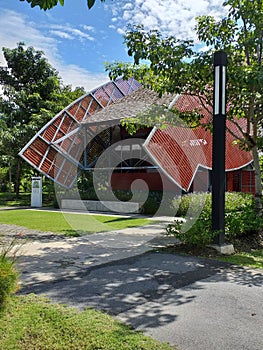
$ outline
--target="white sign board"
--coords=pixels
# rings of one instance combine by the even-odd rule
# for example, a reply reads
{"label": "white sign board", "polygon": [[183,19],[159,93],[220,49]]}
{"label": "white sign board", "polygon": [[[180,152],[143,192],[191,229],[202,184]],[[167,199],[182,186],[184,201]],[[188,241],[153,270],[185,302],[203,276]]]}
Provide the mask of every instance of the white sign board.
{"label": "white sign board", "polygon": [[32,177],[32,181],[31,198],[31,207],[42,207],[42,178],[40,177]]}

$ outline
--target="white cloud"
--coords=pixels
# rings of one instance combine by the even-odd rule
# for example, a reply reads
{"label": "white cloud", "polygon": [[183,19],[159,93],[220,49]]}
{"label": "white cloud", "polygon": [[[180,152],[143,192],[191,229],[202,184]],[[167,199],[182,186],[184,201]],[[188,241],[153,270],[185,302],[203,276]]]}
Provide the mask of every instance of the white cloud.
{"label": "white cloud", "polygon": [[72,64],[61,68],[60,72],[63,77],[63,83],[71,85],[75,87],[78,86],[84,86],[87,91],[89,91],[109,81],[107,74],[103,73],[92,73],[76,65]]}
{"label": "white cloud", "polygon": [[[48,56],[52,57],[52,61],[57,60],[58,51],[56,45],[56,41],[52,37],[48,37],[42,34],[33,23],[28,22],[22,15],[13,11],[7,10],[3,10],[0,14],[0,39],[1,47],[5,47],[12,48],[16,47],[16,44],[21,41],[26,43],[27,45],[32,46],[36,49],[43,50],[46,54]],[[1,50],[0,57],[0,64],[5,63],[4,58]]]}
{"label": "white cloud", "polygon": [[125,34],[125,30],[121,28],[117,28],[117,30],[118,34],[119,34],[123,36]]}
{"label": "white cloud", "polygon": [[194,27],[195,25],[195,17],[201,15],[211,15],[217,18],[221,17],[227,10],[222,6],[223,0],[170,0],[165,0],[161,1],[157,0],[136,0],[127,3],[125,0],[116,0],[112,6],[112,12],[114,15],[113,22],[118,22],[118,32],[122,32],[125,31],[128,24],[143,24],[146,30],[157,29],[165,34],[172,35],[182,39],[195,39]]}
{"label": "white cloud", "polygon": [[69,31],[71,33],[77,37],[81,38],[82,39],[84,38],[90,40],[90,41],[94,41],[95,40],[94,37],[91,36],[87,33],[85,33],[78,29],[74,28],[70,28]]}
{"label": "white cloud", "polygon": [[[33,22],[29,22],[27,18],[17,12],[9,10],[2,10],[0,13],[0,39],[1,47],[15,48],[18,42],[22,41],[26,43],[27,46],[33,46],[35,49],[43,51],[50,64],[58,71],[64,83],[73,87],[82,86],[88,91],[102,84],[108,80],[106,73],[93,73],[84,68],[71,64],[65,64],[62,57],[60,55],[58,47],[58,42],[55,38],[50,35],[47,35],[40,27],[40,25]],[[54,34],[64,39],[70,39],[70,35],[78,36],[81,38],[88,38],[84,33],[68,26],[66,31],[64,26],[61,32],[61,26],[54,27],[52,28]],[[0,65],[7,65],[1,50],[0,55]]]}
{"label": "white cloud", "polygon": [[[65,24],[67,25],[54,25],[50,26],[51,30],[50,29],[50,33],[60,36],[62,38],[64,34],[64,38],[67,39],[76,39],[81,41],[84,39],[86,39],[90,41],[94,41],[96,39],[93,37],[88,33],[82,31],[69,25],[70,24]],[[85,29],[87,30],[88,26],[87,25]]]}
{"label": "white cloud", "polygon": [[51,34],[59,37],[63,39],[73,40],[74,38],[75,37],[63,31],[55,30],[50,30],[50,32]]}
{"label": "white cloud", "polygon": [[95,28],[93,26],[87,25],[81,25],[81,27],[85,30],[93,32],[95,32]]}

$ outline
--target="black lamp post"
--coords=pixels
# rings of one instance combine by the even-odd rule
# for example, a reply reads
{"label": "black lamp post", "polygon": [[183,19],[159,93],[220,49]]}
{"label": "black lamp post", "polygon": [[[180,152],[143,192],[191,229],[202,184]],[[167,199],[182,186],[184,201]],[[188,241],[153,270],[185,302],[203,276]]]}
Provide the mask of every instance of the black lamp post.
{"label": "black lamp post", "polygon": [[214,55],[214,97],[213,120],[213,138],[212,161],[212,231],[216,233],[215,243],[221,246],[224,244],[225,232],[225,153],[226,120],[226,76],[227,56],[224,51],[217,51]]}

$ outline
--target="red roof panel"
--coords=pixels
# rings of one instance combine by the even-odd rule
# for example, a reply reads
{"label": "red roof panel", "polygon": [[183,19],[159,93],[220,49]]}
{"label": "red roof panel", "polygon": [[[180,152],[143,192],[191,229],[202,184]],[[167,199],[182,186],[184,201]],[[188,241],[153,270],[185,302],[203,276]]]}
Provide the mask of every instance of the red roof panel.
{"label": "red roof panel", "polygon": [[[71,187],[75,181],[78,167],[80,163],[84,145],[83,136],[81,132],[81,123],[88,121],[91,115],[117,101],[123,97],[138,89],[140,85],[134,78],[127,80],[120,79],[115,82],[109,82],[87,94],[75,101],[56,116],[26,145],[20,153],[21,156],[38,170],[58,183],[67,187]],[[180,127],[168,127],[164,130],[157,130],[149,136],[145,145],[146,150],[152,158],[177,185],[188,190],[199,165],[212,169],[212,135],[200,127],[194,130]],[[227,132],[226,141],[226,169],[231,170],[240,168],[252,162],[252,153],[241,150],[234,142],[234,137]],[[174,106],[184,112],[196,109],[203,114],[206,121],[211,117],[211,107],[203,99],[202,104],[197,97],[181,95]],[[227,126],[236,132],[237,128],[232,122],[227,122]],[[244,121],[239,121],[239,125],[243,128]]]}
{"label": "red roof panel", "polygon": [[[144,146],[147,152],[173,182],[186,191],[188,191],[194,178],[196,172],[199,166],[212,169],[212,134],[201,126],[195,129],[187,127],[168,127],[164,130],[157,130],[149,136]],[[226,132],[226,162],[225,167],[227,171],[240,169],[253,161],[252,153],[243,150],[235,143],[236,139],[230,132]],[[177,101],[175,106],[182,112],[190,111],[196,108],[204,115],[205,120],[211,117],[208,105],[203,106],[196,97],[182,95]],[[241,134],[236,125],[232,121],[227,121],[227,127],[237,134]],[[238,125],[242,127],[246,127],[246,119],[238,120]]]}

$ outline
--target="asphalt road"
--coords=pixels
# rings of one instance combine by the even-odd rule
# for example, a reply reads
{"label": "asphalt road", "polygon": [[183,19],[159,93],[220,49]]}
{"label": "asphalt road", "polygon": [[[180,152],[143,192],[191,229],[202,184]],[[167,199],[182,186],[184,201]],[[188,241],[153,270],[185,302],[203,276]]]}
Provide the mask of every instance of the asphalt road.
{"label": "asphalt road", "polygon": [[86,268],[67,277],[61,277],[55,280],[38,282],[23,287],[20,293],[30,293],[45,294],[53,300],[79,308],[91,307],[104,310],[156,339],[177,345],[179,350],[263,350],[263,270],[247,269],[209,260],[163,253],[148,252],[143,254]]}

